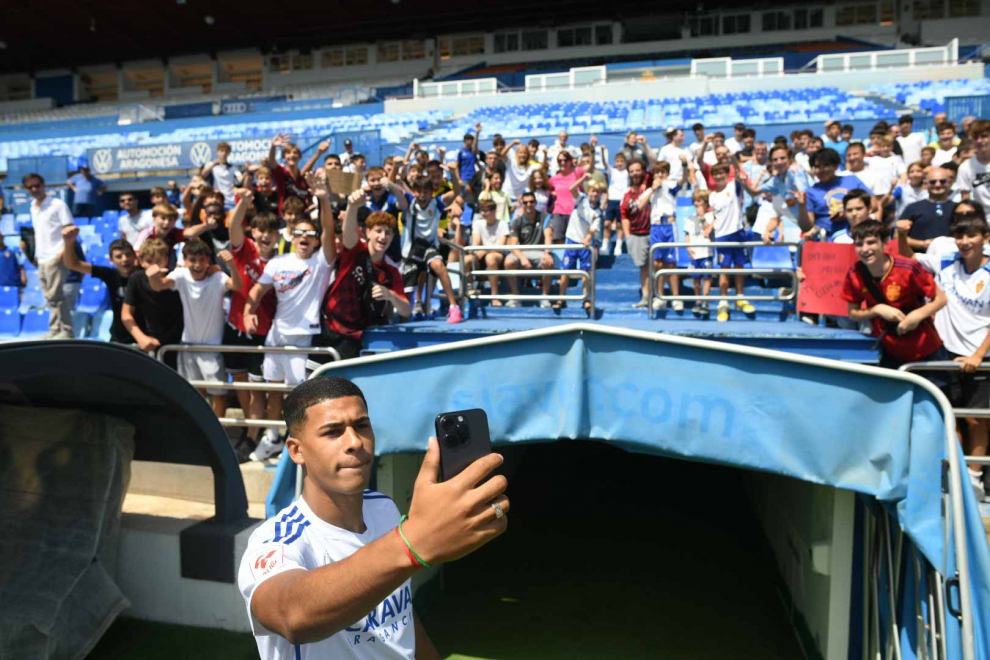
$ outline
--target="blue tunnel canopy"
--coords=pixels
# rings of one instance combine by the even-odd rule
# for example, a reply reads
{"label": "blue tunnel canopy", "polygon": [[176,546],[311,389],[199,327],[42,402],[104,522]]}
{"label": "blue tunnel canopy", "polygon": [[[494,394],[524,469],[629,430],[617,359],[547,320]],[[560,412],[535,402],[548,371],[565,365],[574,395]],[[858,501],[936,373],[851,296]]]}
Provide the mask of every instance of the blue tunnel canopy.
{"label": "blue tunnel canopy", "polygon": [[[932,565],[951,577],[955,572],[955,545],[951,534],[947,567],[943,555],[941,465],[946,456],[946,424],[938,397],[928,382],[914,375],[822,359],[693,339],[584,324],[576,324],[374,356],[327,365],[319,371],[349,378],[365,392],[376,433],[378,455],[424,450],[437,413],[476,407],[487,410],[493,441],[503,444],[570,439],[595,439],[640,453],[716,463],[784,475],[872,496],[895,512],[901,528]],[[990,655],[990,554],[975,499],[969,488],[962,491],[972,601],[976,658]],[[268,505],[276,511],[293,497],[287,452],[283,452],[281,470]],[[950,633],[950,657],[960,657],[958,625]]]}

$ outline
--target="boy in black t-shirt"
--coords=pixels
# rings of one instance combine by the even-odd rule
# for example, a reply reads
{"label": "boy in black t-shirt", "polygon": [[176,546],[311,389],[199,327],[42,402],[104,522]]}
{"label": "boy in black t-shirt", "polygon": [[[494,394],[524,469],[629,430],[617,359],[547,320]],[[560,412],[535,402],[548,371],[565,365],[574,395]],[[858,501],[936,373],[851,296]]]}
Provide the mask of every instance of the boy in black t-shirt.
{"label": "boy in black t-shirt", "polygon": [[123,325],[121,311],[128,282],[136,267],[136,258],[132,246],[125,239],[117,239],[109,245],[109,255],[114,268],[90,264],[80,259],[78,255],[76,242],[79,231],[79,226],[70,225],[63,228],[62,235],[64,244],[63,257],[66,266],[69,270],[86,275],[90,275],[104,282],[108,290],[113,314],[113,320],[110,330],[111,341],[124,344],[134,344],[135,340]]}
{"label": "boy in black t-shirt", "polygon": [[[183,310],[178,291],[154,291],[144,270],[139,270],[130,277],[127,286],[121,315],[124,326],[142,351],[153,352],[163,345],[181,343],[183,327]],[[142,244],[138,254],[142,269],[154,265],[167,269],[170,253],[168,245],[162,239],[149,239]],[[176,353],[167,353],[165,363],[175,370],[177,364]]]}

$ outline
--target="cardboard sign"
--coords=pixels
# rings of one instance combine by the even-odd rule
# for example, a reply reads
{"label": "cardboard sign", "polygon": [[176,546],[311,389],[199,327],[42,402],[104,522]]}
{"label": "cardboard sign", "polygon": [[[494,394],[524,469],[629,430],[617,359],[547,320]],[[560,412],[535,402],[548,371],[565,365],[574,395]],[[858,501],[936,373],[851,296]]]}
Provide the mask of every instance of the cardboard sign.
{"label": "cardboard sign", "polygon": [[362,186],[362,175],[359,173],[347,173],[340,170],[331,170],[327,172],[327,181],[330,192],[345,196],[347,196]]}
{"label": "cardboard sign", "polygon": [[798,311],[805,313],[816,313],[839,316],[848,316],[848,303],[839,297],[847,273],[857,260],[853,244],[806,242],[802,250],[802,268],[805,278],[801,283],[798,301]]}

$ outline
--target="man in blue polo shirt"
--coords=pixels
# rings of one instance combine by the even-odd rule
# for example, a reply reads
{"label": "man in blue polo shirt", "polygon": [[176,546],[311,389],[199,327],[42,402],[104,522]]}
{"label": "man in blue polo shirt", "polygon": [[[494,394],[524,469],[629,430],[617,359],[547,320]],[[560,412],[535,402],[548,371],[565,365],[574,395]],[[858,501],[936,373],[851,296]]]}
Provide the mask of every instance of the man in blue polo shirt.
{"label": "man in blue polo shirt", "polygon": [[868,187],[855,175],[836,176],[836,172],[841,162],[839,154],[833,149],[825,148],[815,153],[812,164],[820,181],[807,189],[807,215],[798,218],[802,232],[809,233],[814,227],[824,231],[827,239],[835,233],[848,227],[848,222],[844,219],[843,198],[850,190],[861,189],[871,192]]}
{"label": "man in blue polo shirt", "polygon": [[105,191],[105,185],[103,181],[91,174],[88,165],[81,165],[80,172],[68,179],[67,186],[74,192],[73,213],[75,217],[93,217],[96,212],[96,197]]}

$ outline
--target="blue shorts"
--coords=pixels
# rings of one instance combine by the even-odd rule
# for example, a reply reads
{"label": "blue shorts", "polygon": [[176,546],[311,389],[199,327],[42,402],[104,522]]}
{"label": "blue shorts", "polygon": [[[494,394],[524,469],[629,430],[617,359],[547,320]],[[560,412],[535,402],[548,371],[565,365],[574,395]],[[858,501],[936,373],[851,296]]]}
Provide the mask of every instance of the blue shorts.
{"label": "blue shorts", "polygon": [[[717,248],[717,253],[720,267],[724,268],[743,267],[748,266],[750,262],[748,257],[746,248]],[[747,232],[743,231],[737,231],[735,233],[715,238],[715,242],[745,242],[747,239]]]}
{"label": "blue shorts", "polygon": [[[591,268],[591,250],[586,248],[578,250],[565,250],[563,260],[563,268],[568,270],[577,269],[590,272]],[[570,239],[566,239],[567,245],[582,245]]]}
{"label": "blue shorts", "polygon": [[[676,241],[675,231],[676,225],[673,223],[665,224],[652,224],[650,230],[650,241],[651,245],[657,243],[668,243]],[[658,248],[653,250],[653,259],[668,264],[677,264],[677,248]]]}
{"label": "blue shorts", "polygon": [[604,214],[604,218],[606,221],[621,220],[621,200],[608,200]]}
{"label": "blue shorts", "polygon": [[[713,266],[711,257],[700,259],[691,259],[691,264],[693,268],[702,269],[711,269]],[[712,274],[695,274],[691,277],[696,280],[705,279],[710,279]]]}

